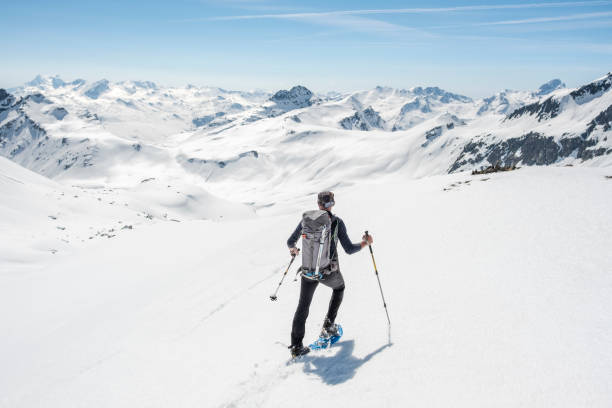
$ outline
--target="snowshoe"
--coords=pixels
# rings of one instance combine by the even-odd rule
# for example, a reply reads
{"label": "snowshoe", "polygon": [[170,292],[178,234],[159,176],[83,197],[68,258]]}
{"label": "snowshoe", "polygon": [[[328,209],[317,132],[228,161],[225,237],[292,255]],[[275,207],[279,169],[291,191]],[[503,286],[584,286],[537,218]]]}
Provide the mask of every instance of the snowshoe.
{"label": "snowshoe", "polygon": [[327,328],[323,328],[320,337],[316,341],[309,345],[311,350],[316,350],[328,348],[332,345],[339,341],[343,333],[342,327],[338,324],[334,324]]}

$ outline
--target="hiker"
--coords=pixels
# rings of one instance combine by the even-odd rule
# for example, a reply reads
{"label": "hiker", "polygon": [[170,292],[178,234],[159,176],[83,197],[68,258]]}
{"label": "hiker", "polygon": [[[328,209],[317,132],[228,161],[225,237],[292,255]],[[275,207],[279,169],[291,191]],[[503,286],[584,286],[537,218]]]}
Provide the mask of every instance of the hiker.
{"label": "hiker", "polygon": [[[330,211],[335,204],[333,192],[325,191],[318,194],[319,211],[311,211],[304,213],[303,219],[289,238],[287,242],[291,255],[297,255],[300,251],[294,246],[302,234],[303,241],[302,248],[303,256],[300,271],[302,276],[299,302],[293,319],[290,348],[292,357],[304,355],[310,351],[309,347],[304,347],[302,343],[305,332],[305,325],[309,312],[309,308],[316,288],[319,282],[333,289],[328,311],[324,321],[321,333],[321,338],[329,338],[338,334],[338,325],[334,323],[339,307],[342,301],[345,287],[344,281],[339,268],[337,245],[338,239],[347,254],[352,254],[371,244],[373,240],[371,235],[364,235],[360,243],[352,243],[348,236],[344,222]],[[324,225],[327,232],[323,234],[327,239],[327,245],[320,244],[320,232],[313,245],[308,245],[307,239],[313,240],[310,233],[312,225]],[[310,257],[318,258],[315,265],[310,261]],[[313,257],[309,252],[308,248],[315,248]]]}

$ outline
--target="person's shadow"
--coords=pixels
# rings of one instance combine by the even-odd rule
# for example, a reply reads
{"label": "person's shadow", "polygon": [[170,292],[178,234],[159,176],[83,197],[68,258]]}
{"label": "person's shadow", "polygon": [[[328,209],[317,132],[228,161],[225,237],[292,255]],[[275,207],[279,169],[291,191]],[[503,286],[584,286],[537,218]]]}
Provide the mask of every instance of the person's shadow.
{"label": "person's shadow", "polygon": [[339,352],[332,356],[316,356],[308,355],[303,357],[304,365],[304,372],[308,374],[315,374],[322,378],[324,383],[331,385],[341,384],[354,377],[357,370],[374,356],[392,345],[392,343],[388,343],[380,347],[362,358],[357,358],[352,355],[355,345],[354,339],[337,343],[333,348],[340,348]]}

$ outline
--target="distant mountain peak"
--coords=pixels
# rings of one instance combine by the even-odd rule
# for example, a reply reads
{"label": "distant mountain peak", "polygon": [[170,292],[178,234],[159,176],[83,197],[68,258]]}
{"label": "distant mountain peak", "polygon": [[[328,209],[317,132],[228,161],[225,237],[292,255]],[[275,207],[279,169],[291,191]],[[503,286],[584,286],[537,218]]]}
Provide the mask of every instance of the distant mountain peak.
{"label": "distant mountain peak", "polygon": [[424,87],[418,86],[410,89],[410,91],[416,95],[426,97],[428,97],[440,100],[440,102],[444,103],[448,103],[452,101],[466,102],[470,102],[473,100],[466,96],[461,95],[449,92],[436,86],[434,87]]}
{"label": "distant mountain peak", "polygon": [[158,87],[156,83],[151,81],[143,80],[133,80],[129,81],[121,82],[122,85],[145,89],[154,89],[152,90],[158,89]]}
{"label": "distant mountain peak", "polygon": [[101,94],[109,90],[109,81],[105,79],[103,79],[94,83],[85,91],[85,95],[92,99],[98,99]]}
{"label": "distant mountain peak", "polygon": [[272,101],[277,103],[286,104],[306,105],[310,104],[310,100],[314,94],[310,90],[303,86],[298,85],[293,87],[289,91],[285,90],[280,90],[275,93],[270,99]]}
{"label": "distant mountain peak", "polygon": [[537,92],[536,95],[541,96],[547,95],[555,90],[564,88],[567,86],[559,79],[553,79],[543,84],[539,87]]}
{"label": "distant mountain peak", "polygon": [[26,86],[38,87],[42,87],[51,86],[56,89],[65,86],[66,82],[61,79],[59,75],[50,76],[38,74],[34,79],[25,83]]}
{"label": "distant mountain peak", "polygon": [[42,75],[38,74],[35,78],[30,81],[26,82],[26,84],[24,85],[31,86],[38,86],[44,83],[45,81],[45,80]]}
{"label": "distant mountain peak", "polygon": [[343,119],[339,123],[342,128],[348,130],[355,130],[368,131],[375,128],[379,129],[383,129],[385,125],[385,121],[380,117],[379,113],[370,106],[362,111],[356,111],[354,115]]}

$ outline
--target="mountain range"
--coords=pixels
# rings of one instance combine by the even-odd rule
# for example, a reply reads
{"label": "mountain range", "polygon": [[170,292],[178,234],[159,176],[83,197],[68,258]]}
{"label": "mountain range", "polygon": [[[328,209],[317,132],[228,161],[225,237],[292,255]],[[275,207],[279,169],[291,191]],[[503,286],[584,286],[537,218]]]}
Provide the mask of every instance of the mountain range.
{"label": "mountain range", "polygon": [[[57,76],[38,76],[22,86],[0,91],[0,154],[25,167],[53,179],[68,180],[84,185],[134,185],[157,174],[169,179],[188,179],[208,189],[229,194],[231,199],[265,205],[261,198],[248,195],[249,188],[282,183],[289,177],[295,182],[311,184],[324,172],[328,185],[354,182],[366,174],[376,175],[383,169],[415,177],[464,171],[491,165],[606,165],[611,163],[612,142],[607,138],[612,122],[612,72],[605,76],[575,89],[569,89],[558,79],[551,80],[534,91],[505,90],[486,98],[474,99],[433,87],[415,87],[408,89],[381,87],[359,92],[318,95],[300,85],[273,93],[258,91],[245,92],[189,85],[181,88],[163,87],[149,81],[111,82],[105,79],[90,83],[81,79],[66,81]],[[236,191],[236,182],[243,187]]]}

